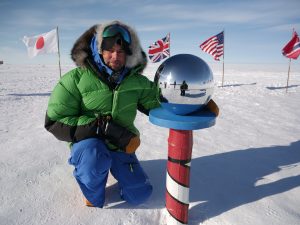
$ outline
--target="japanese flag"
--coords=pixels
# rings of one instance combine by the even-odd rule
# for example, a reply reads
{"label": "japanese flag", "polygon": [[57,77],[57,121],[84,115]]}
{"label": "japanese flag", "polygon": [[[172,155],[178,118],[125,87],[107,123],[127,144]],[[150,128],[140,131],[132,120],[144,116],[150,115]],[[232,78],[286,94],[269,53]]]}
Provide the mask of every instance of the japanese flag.
{"label": "japanese flag", "polygon": [[38,35],[31,37],[24,36],[22,40],[25,44],[27,47],[28,52],[28,56],[31,58],[35,57],[36,55],[50,53],[54,53],[58,52],[58,50],[57,29],[54,29],[49,32]]}

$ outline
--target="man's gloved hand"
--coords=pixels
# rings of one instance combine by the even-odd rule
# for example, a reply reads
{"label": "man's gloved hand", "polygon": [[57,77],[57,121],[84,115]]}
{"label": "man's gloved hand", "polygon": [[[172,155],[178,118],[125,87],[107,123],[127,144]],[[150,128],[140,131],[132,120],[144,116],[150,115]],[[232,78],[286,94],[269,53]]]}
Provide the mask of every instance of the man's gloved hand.
{"label": "man's gloved hand", "polygon": [[217,116],[219,115],[219,109],[216,103],[211,99],[208,103],[207,102],[206,108]]}
{"label": "man's gloved hand", "polygon": [[129,154],[134,153],[139,146],[140,145],[140,141],[139,137],[127,129],[113,122],[109,116],[99,119],[98,127],[101,129],[101,135],[103,136],[113,144],[115,145],[125,152]]}

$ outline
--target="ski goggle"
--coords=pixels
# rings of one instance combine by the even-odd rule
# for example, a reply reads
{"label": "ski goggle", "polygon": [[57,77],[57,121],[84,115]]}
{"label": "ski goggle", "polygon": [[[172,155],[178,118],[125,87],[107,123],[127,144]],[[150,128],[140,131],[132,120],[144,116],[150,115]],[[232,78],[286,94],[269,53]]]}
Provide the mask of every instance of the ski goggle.
{"label": "ski goggle", "polygon": [[131,38],[130,34],[128,30],[122,26],[119,25],[119,24],[116,24],[109,26],[104,29],[103,34],[102,33],[103,38],[112,37],[113,37],[118,34],[120,34],[124,40],[125,41],[129,44],[131,44]]}

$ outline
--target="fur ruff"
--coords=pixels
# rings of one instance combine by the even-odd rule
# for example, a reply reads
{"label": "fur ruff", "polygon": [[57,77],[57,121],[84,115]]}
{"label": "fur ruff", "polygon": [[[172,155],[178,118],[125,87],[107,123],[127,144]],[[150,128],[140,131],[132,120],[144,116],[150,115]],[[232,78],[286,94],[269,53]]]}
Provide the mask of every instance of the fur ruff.
{"label": "fur ruff", "polygon": [[129,47],[133,55],[126,55],[126,68],[133,68],[138,65],[142,65],[146,68],[147,60],[146,55],[141,46],[137,34],[134,29],[123,23],[119,21],[113,21],[108,23],[95,25],[90,28],[79,37],[75,43],[71,51],[71,57],[77,66],[82,67],[87,67],[86,58],[92,58],[92,53],[90,49],[90,44],[93,37],[97,34],[97,39],[98,43],[97,43],[99,54],[102,54],[101,44],[103,40],[102,35],[103,30],[108,26],[115,24],[119,24],[125,27],[130,32],[131,38],[131,43]]}

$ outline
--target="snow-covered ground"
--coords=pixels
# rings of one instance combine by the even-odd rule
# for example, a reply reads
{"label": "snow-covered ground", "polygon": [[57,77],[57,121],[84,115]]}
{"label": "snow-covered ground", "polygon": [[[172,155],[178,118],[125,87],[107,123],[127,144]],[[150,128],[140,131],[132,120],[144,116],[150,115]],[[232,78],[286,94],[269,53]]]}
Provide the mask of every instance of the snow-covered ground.
{"label": "snow-covered ground", "polygon": [[[221,88],[221,64],[215,64],[211,67],[215,75],[216,86],[213,98],[220,107],[220,115],[215,126],[204,130],[194,131],[193,159],[191,166],[191,178],[189,224],[222,225],[300,225],[300,74],[299,69],[292,65],[290,87],[287,94],[285,89],[288,65],[225,65],[225,84]],[[166,224],[165,195],[165,185],[168,129],[158,127],[150,123],[147,116],[139,114],[136,123],[141,132],[142,143],[137,154],[154,187],[153,195],[147,203],[139,206],[131,206],[120,200],[115,179],[109,177],[106,195],[106,204],[104,209],[84,207],[81,193],[72,173],[73,168],[67,163],[69,152],[67,144],[57,140],[43,128],[44,118],[50,94],[59,77],[58,67],[47,65],[0,65],[0,66],[0,225],[40,225],[44,224],[75,225],[101,224],[106,225],[149,225]],[[152,79],[157,67],[149,66],[144,73]],[[62,66],[63,74],[74,66]]]}

